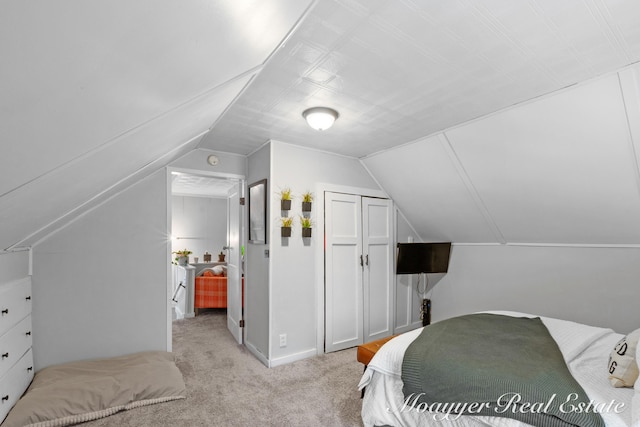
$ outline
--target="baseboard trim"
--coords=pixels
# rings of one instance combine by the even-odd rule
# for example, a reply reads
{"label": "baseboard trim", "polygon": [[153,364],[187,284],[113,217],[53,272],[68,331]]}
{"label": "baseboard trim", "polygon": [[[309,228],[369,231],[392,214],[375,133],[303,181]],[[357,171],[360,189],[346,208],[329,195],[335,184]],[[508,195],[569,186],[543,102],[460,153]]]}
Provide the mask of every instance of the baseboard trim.
{"label": "baseboard trim", "polygon": [[245,346],[249,351],[252,354],[262,363],[267,367],[269,367],[269,361],[267,357],[259,351],[258,350],[255,346],[250,343],[245,341]]}
{"label": "baseboard trim", "polygon": [[317,352],[316,347],[308,350],[290,355],[274,359],[270,361],[269,367],[274,367],[283,365],[291,363],[300,360],[316,356]]}

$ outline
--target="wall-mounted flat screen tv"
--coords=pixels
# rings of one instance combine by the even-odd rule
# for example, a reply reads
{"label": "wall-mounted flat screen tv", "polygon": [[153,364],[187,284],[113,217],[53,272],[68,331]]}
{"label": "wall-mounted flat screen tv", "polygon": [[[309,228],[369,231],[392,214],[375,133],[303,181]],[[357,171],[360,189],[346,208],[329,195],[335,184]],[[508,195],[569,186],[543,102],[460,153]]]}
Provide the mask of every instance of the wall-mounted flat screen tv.
{"label": "wall-mounted flat screen tv", "polygon": [[446,273],[448,269],[449,260],[451,248],[451,242],[445,243],[398,243],[396,274],[440,273]]}

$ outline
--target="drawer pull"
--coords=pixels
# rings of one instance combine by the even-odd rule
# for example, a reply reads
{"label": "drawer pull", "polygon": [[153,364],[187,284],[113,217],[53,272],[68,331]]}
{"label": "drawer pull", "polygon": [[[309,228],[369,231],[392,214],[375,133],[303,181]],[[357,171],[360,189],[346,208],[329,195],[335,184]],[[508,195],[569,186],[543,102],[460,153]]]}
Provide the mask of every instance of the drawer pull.
{"label": "drawer pull", "polygon": [[2,401],[8,401],[9,399],[9,395],[6,395],[2,397]]}
{"label": "drawer pull", "polygon": [[9,353],[8,352],[3,354],[2,355],[2,359],[8,358],[9,357]]}
{"label": "drawer pull", "polygon": [[25,299],[29,301],[30,299],[31,301],[31,296],[27,296]]}
{"label": "drawer pull", "polygon": [[30,336],[31,335],[31,331],[27,331],[25,334],[25,335]]}
{"label": "drawer pull", "polygon": [[9,312],[9,310],[7,309],[3,309],[1,312],[2,315],[8,314]]}
{"label": "drawer pull", "polygon": [[28,367],[27,370],[29,372],[33,370],[33,367]]}

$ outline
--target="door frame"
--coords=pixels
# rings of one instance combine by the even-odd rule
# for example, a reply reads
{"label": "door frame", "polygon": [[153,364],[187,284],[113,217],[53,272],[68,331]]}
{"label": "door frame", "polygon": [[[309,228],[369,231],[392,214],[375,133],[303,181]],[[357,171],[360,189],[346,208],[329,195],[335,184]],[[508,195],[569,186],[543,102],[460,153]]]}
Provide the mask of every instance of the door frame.
{"label": "door frame", "polygon": [[[171,188],[173,172],[224,179],[231,179],[238,180],[241,191],[240,195],[246,195],[247,185],[245,175],[229,173],[213,172],[205,170],[189,168],[183,168],[166,166],[167,198],[167,230],[166,234],[167,238],[167,260],[172,259],[171,246],[172,216],[172,190]],[[173,286],[173,276],[170,262],[167,265],[167,276],[166,290],[167,294],[166,301],[167,322],[166,326],[167,336],[167,341],[166,345],[167,351],[172,352],[172,306],[171,302]],[[246,207],[241,205],[240,212],[240,227],[241,231],[240,244],[246,247],[247,243],[246,238],[246,234],[242,230]],[[242,331],[244,342],[244,329]]]}
{"label": "door frame", "polygon": [[[316,218],[317,230],[322,232],[322,238],[314,239],[315,243],[315,266],[317,274],[315,279],[316,299],[316,354],[319,355],[325,354],[325,347],[324,343],[325,337],[325,250],[324,246],[325,242],[325,209],[324,200],[325,192],[331,192],[349,194],[367,197],[382,198],[386,198],[391,199],[387,193],[382,190],[324,183],[318,183],[315,187],[315,200],[321,204],[319,214]],[[394,242],[397,241],[396,234],[396,226],[395,207],[393,210],[393,236]]]}

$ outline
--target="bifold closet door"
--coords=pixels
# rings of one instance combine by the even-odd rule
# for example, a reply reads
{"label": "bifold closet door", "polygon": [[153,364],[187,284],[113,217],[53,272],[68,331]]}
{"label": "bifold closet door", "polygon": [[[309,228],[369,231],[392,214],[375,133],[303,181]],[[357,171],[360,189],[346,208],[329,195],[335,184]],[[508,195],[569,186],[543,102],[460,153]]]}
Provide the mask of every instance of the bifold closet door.
{"label": "bifold closet door", "polygon": [[361,265],[362,247],[362,215],[361,196],[335,193],[325,193],[325,232],[326,236],[325,267],[325,351],[330,352],[349,348],[363,343],[363,286],[362,281],[363,269]]}
{"label": "bifold closet door", "polygon": [[325,351],[330,352],[344,349],[391,335],[393,330],[393,301],[394,293],[392,268],[393,262],[393,234],[392,204],[390,200],[327,192],[325,196],[325,229],[326,237],[325,260]]}
{"label": "bifold closet door", "polygon": [[362,202],[363,234],[362,232],[364,261],[363,274],[363,289],[364,343],[389,336],[393,334],[394,304],[393,255],[393,231],[392,204],[391,200],[363,197]]}

